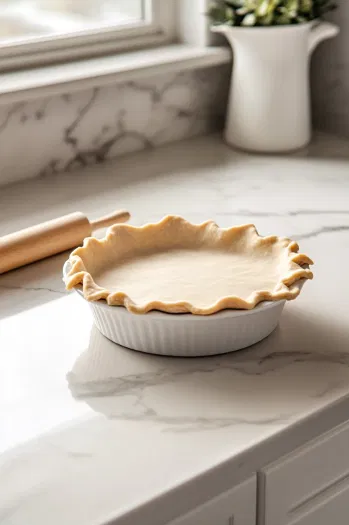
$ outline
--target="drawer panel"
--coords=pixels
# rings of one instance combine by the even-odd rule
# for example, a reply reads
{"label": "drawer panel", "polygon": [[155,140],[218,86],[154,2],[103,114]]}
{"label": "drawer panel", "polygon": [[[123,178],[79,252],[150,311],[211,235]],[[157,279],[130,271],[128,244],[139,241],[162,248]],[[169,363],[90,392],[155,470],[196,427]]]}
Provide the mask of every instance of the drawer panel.
{"label": "drawer panel", "polygon": [[291,513],[286,517],[288,525],[348,525],[349,515],[349,481],[348,479],[346,486],[334,490],[332,494],[324,495],[320,501],[313,503],[311,507],[306,504],[305,508],[301,507],[294,510],[296,511]]}
{"label": "drawer panel", "polygon": [[187,514],[178,518],[167,525],[255,525],[256,521],[256,475],[252,478],[196,508]]}
{"label": "drawer panel", "polygon": [[332,498],[342,486],[344,490],[349,483],[349,423],[347,422],[288,455],[262,470],[261,475],[261,483],[264,493],[265,515],[265,525],[283,525],[289,523],[298,523],[296,516]]}

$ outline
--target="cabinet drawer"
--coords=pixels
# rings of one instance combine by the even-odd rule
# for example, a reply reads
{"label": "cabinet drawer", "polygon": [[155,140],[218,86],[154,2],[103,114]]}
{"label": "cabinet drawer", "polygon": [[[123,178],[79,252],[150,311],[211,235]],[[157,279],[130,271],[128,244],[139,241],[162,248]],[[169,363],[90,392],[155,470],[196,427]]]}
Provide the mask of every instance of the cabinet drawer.
{"label": "cabinet drawer", "polygon": [[[348,496],[349,484],[349,423],[345,423],[265,468],[261,473],[261,491],[265,494],[260,494],[262,502],[264,499],[264,522],[262,515],[259,522],[266,525],[281,525],[301,523],[311,524],[324,522],[314,520],[311,515],[315,516],[317,510],[326,507],[326,513],[336,499],[339,508],[346,504],[347,515],[345,523],[349,523],[349,500]],[[328,525],[336,525],[342,521],[328,521]]]}
{"label": "cabinet drawer", "polygon": [[253,477],[236,487],[222,494],[189,512],[189,513],[178,518],[167,525],[255,525],[256,521],[256,476]]}

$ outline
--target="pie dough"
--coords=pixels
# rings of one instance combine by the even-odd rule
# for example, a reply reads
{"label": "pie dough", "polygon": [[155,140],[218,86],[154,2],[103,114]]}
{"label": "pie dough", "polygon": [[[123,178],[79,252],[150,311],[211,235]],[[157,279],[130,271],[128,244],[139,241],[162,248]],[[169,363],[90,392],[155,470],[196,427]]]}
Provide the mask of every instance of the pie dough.
{"label": "pie dough", "polygon": [[124,224],[117,224],[108,229],[105,239],[86,238],[82,246],[73,251],[69,259],[71,269],[65,279],[68,290],[81,285],[85,299],[92,302],[104,299],[110,305],[123,305],[131,312],[141,314],[154,310],[172,313],[183,313],[188,312],[199,315],[208,315],[227,308],[242,309],[251,309],[264,300],[270,301],[295,299],[300,293],[300,280],[312,279],[313,275],[308,266],[313,263],[308,256],[298,253],[298,244],[288,239],[275,236],[260,237],[254,225],[250,224],[223,229],[211,220],[199,225],[193,225],[180,217],[168,216],[158,223],[137,227]]}

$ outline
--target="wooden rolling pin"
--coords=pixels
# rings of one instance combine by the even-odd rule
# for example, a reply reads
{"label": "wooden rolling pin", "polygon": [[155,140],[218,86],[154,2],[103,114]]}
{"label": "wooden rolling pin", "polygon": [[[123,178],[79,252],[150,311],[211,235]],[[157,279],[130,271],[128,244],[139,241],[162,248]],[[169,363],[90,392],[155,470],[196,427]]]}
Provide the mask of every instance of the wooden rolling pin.
{"label": "wooden rolling pin", "polygon": [[86,216],[79,212],[69,214],[56,219],[45,222],[2,237],[0,237],[0,274],[19,267],[75,247],[81,244],[84,238],[91,236],[92,232],[100,228],[107,227],[115,223],[125,222],[130,218],[130,214],[126,211],[118,211],[94,221],[90,222]]}

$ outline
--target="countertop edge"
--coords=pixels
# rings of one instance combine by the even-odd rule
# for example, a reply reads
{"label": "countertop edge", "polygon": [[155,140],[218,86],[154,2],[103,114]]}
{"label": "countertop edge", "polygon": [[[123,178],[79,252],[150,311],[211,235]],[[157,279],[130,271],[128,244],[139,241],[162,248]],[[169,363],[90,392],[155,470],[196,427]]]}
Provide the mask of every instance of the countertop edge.
{"label": "countertop edge", "polygon": [[[104,520],[94,525],[132,525],[140,519],[144,523],[153,523],[153,525],[160,525],[171,521],[190,512],[199,506],[238,485],[271,463],[337,427],[348,420],[349,400],[349,394],[316,412],[296,421],[286,428],[280,430],[270,437],[236,455],[224,460],[213,467],[149,501],[145,502],[137,507],[127,510],[114,516],[106,516]],[[156,511],[156,521],[153,520]]]}

